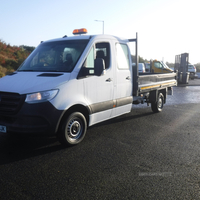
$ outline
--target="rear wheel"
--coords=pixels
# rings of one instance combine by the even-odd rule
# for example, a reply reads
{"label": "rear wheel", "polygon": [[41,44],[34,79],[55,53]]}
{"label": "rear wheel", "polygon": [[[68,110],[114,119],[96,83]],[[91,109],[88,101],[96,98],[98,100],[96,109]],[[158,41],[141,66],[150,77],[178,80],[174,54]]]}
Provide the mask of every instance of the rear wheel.
{"label": "rear wheel", "polygon": [[77,144],[81,142],[85,136],[87,128],[87,123],[85,117],[82,113],[78,112],[73,112],[75,113],[71,113],[63,122],[61,126],[61,130],[58,133],[58,138],[61,144],[62,144],[65,146],[72,146]]}
{"label": "rear wheel", "polygon": [[157,102],[155,102],[151,103],[151,108],[154,113],[157,113],[162,111],[164,104],[164,97],[162,93],[159,93],[158,95]]}

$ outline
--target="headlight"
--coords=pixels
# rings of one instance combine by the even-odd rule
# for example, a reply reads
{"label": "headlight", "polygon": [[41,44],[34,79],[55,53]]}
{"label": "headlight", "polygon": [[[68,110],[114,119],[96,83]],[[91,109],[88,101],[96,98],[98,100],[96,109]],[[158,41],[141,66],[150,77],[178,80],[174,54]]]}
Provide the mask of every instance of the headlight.
{"label": "headlight", "polygon": [[58,91],[59,90],[50,90],[48,91],[44,91],[35,93],[29,94],[26,95],[26,99],[25,102],[30,103],[38,103],[46,101],[50,101],[52,99],[57,95]]}

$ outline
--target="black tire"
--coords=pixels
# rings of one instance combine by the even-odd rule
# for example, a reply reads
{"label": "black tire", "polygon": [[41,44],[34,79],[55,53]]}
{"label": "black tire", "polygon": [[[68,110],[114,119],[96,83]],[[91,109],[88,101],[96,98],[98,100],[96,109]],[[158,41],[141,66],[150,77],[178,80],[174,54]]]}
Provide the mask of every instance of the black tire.
{"label": "black tire", "polygon": [[154,113],[157,113],[162,111],[164,104],[164,97],[162,93],[159,93],[158,96],[157,102],[155,102],[151,103],[151,108]]}
{"label": "black tire", "polygon": [[61,125],[61,128],[57,135],[60,143],[65,146],[73,146],[80,143],[84,138],[87,130],[87,122],[84,115],[82,113],[78,112],[73,112],[75,113],[72,113],[65,119]]}

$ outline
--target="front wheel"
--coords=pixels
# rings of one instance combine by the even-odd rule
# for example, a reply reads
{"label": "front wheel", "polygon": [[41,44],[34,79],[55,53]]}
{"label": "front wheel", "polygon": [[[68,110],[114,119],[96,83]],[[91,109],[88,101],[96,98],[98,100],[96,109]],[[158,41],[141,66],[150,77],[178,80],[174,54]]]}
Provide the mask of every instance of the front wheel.
{"label": "front wheel", "polygon": [[73,112],[75,113],[71,113],[63,122],[61,126],[61,130],[58,133],[58,138],[61,144],[62,144],[65,146],[72,146],[77,144],[81,142],[85,136],[87,128],[87,123],[85,117],[82,113],[78,112]]}
{"label": "front wheel", "polygon": [[151,108],[154,113],[157,113],[162,111],[164,104],[164,97],[162,93],[159,93],[158,97],[157,102],[155,102],[151,103]]}

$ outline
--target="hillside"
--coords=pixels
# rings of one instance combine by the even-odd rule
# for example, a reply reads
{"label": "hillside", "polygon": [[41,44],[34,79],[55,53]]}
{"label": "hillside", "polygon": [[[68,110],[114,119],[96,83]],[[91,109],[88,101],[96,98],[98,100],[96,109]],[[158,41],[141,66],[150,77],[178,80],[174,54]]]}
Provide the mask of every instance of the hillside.
{"label": "hillside", "polygon": [[34,49],[36,47],[22,46],[11,46],[8,44],[7,44],[1,40],[0,41],[0,77],[2,77],[16,70],[20,65],[28,56]]}

